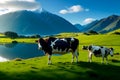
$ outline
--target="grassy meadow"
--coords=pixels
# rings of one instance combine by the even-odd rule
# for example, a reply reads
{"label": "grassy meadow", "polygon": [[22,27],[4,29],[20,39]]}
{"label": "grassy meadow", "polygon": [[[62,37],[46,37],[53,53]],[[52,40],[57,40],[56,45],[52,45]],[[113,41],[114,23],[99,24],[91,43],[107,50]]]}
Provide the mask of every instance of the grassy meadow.
{"label": "grassy meadow", "polygon": [[[0,80],[40,80],[42,79],[47,80],[45,79],[58,80],[120,80],[120,54],[116,54],[120,52],[120,35],[113,35],[109,34],[103,35],[84,35],[81,33],[62,33],[55,36],[58,37],[74,37],[80,40],[79,49],[79,62],[77,63],[71,63],[72,55],[70,54],[66,54],[59,56],[52,56],[52,65],[47,65],[47,56],[31,58],[32,59],[18,60],[13,60],[5,62],[0,62]],[[110,64],[101,64],[101,58],[97,58],[93,56],[93,61],[92,63],[88,63],[88,53],[86,50],[82,50],[82,46],[85,45],[92,45],[90,44],[104,46],[108,47],[112,47],[116,50],[114,50],[115,55],[113,57],[109,56],[108,55],[109,63]],[[15,39],[16,41],[21,42],[35,43],[35,40],[37,39]],[[12,39],[0,38],[0,41],[6,42],[8,39],[8,42],[12,41]]]}

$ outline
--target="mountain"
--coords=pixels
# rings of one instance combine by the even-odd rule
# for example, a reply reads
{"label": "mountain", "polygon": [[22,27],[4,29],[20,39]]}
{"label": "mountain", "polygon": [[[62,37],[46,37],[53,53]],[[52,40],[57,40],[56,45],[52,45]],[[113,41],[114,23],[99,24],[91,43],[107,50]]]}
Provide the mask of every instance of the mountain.
{"label": "mountain", "polygon": [[83,25],[84,28],[80,31],[84,32],[88,30],[98,22],[98,20],[96,20],[86,25]]}
{"label": "mountain", "polygon": [[75,27],[81,31],[84,27],[82,25],[78,24],[74,24]]}
{"label": "mountain", "polygon": [[[120,16],[116,15],[112,15],[106,18],[104,18],[95,22],[93,22],[89,24],[84,28],[83,33],[85,31],[86,32],[91,30],[96,31],[100,33],[107,33],[113,31],[117,29],[120,29]],[[91,24],[92,24],[92,25],[91,26]]]}
{"label": "mountain", "polygon": [[23,10],[25,11],[19,11],[5,14],[0,16],[0,32],[12,31],[17,33],[20,34],[27,34],[25,35],[35,34],[46,35],[55,34],[63,32],[78,32],[79,30],[66,20],[61,17],[60,17],[56,15],[43,10],[44,11],[39,12],[35,12],[29,11]]}

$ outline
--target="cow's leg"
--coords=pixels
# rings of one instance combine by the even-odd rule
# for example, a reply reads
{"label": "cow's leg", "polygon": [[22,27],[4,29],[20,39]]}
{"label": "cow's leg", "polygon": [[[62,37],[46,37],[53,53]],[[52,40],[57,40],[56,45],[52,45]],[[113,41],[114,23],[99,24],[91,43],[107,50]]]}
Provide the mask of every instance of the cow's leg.
{"label": "cow's leg", "polygon": [[76,49],[75,52],[74,51],[76,58],[76,62],[78,62],[78,57],[79,53]]}
{"label": "cow's leg", "polygon": [[108,58],[106,56],[106,64],[108,64]]}
{"label": "cow's leg", "polygon": [[102,65],[104,63],[105,53],[105,49],[101,49],[102,59],[102,63],[101,61]]}
{"label": "cow's leg", "polygon": [[72,53],[72,64],[74,61],[75,54],[73,53]]}
{"label": "cow's leg", "polygon": [[102,55],[102,65],[104,62],[104,55]]}
{"label": "cow's leg", "polygon": [[89,52],[88,58],[88,62],[92,62],[92,52]]}
{"label": "cow's leg", "polygon": [[102,57],[102,65],[104,62],[104,57]]}
{"label": "cow's leg", "polygon": [[52,64],[51,60],[51,56],[53,55],[48,54],[48,64]]}

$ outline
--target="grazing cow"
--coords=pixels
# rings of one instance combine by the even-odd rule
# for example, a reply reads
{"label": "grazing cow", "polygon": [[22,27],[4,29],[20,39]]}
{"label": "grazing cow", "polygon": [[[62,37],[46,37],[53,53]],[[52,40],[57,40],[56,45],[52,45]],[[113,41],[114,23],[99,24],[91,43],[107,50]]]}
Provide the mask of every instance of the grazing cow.
{"label": "grazing cow", "polygon": [[99,57],[103,56],[102,57],[102,64],[104,62],[104,58],[106,58],[106,65],[108,63],[108,59],[107,56],[109,55],[113,56],[113,50],[114,52],[113,48],[108,48],[101,46],[95,46],[92,45],[88,46],[83,46],[83,49],[86,50],[86,48],[89,52],[89,56],[88,59],[89,57],[88,61],[91,62],[92,60],[92,54],[94,54],[94,56]]}
{"label": "grazing cow", "polygon": [[63,53],[72,52],[72,62],[74,62],[74,58],[76,55],[76,62],[78,62],[78,54],[79,56],[78,50],[79,40],[75,38],[60,38],[50,37],[47,39],[40,38],[38,41],[38,45],[39,49],[43,50],[45,53],[46,54],[48,54],[48,64],[51,64],[51,57],[52,53]]}

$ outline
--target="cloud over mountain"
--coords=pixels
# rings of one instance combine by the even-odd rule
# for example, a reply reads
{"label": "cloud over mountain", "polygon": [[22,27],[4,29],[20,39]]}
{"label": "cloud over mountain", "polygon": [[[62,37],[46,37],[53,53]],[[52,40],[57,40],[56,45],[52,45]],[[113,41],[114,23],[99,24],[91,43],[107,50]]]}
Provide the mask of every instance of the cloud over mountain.
{"label": "cloud over mountain", "polygon": [[38,3],[34,0],[4,0],[0,1],[0,15],[3,14],[10,12],[12,12],[22,10],[28,10],[33,11],[39,9],[40,9],[40,4]]}
{"label": "cloud over mountain", "polygon": [[86,18],[83,22],[84,24],[88,24],[96,20],[93,18]]}
{"label": "cloud over mountain", "polygon": [[61,14],[74,13],[80,12],[83,11],[89,11],[89,9],[85,9],[80,5],[74,5],[70,7],[69,8],[60,10],[59,13]]}

